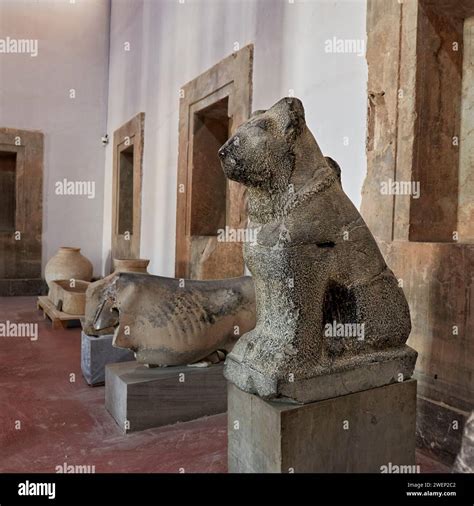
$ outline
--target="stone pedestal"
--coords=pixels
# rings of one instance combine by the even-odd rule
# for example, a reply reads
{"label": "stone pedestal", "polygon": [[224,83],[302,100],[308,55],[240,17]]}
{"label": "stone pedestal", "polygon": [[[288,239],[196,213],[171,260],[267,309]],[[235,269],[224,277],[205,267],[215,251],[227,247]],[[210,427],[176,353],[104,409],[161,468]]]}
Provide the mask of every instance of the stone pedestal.
{"label": "stone pedestal", "polygon": [[81,367],[83,375],[88,384],[92,386],[101,385],[105,382],[105,367],[107,364],[134,360],[134,353],[128,349],[117,348],[112,345],[113,338],[113,334],[96,337],[87,335],[82,331],[81,338]]}
{"label": "stone pedestal", "polygon": [[223,376],[223,363],[204,368],[198,368],[185,366],[150,368],[135,361],[106,365],[106,408],[124,432],[136,431],[195,419],[224,412],[227,408],[226,381]]}
{"label": "stone pedestal", "polygon": [[277,401],[266,401],[256,396],[242,391],[229,382],[228,389],[228,456],[229,472],[310,472],[321,473],[366,472],[381,473],[383,465],[415,466],[416,380],[409,380],[404,382],[392,384],[304,405]]}

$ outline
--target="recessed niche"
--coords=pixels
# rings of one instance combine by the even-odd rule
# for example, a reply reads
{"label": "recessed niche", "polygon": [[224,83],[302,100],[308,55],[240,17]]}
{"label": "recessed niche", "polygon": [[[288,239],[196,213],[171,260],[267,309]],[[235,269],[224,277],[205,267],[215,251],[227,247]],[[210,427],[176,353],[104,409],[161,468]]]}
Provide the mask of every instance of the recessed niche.
{"label": "recessed niche", "polygon": [[175,276],[180,278],[201,279],[218,279],[244,275],[242,243],[222,240],[218,231],[227,227],[234,230],[244,229],[247,223],[246,204],[246,190],[243,185],[225,178],[217,153],[221,146],[250,115],[251,108],[253,55],[253,46],[249,45],[235,52],[189,82],[182,86],[182,97],[180,101],[177,192]]}
{"label": "recessed niche", "polygon": [[16,194],[16,164],[17,156],[16,152],[0,151],[0,199],[1,203],[0,208],[0,231],[4,232],[15,231]]}
{"label": "recessed niche", "polygon": [[133,145],[120,152],[119,173],[119,193],[117,205],[118,207],[118,234],[124,234],[128,232],[133,235],[133,197],[134,193],[133,170],[133,164],[134,152]]}
{"label": "recessed niche", "polygon": [[193,150],[192,148],[193,164],[191,206],[191,235],[208,236],[218,235],[218,230],[226,226],[226,195],[227,181],[219,161],[217,153],[219,148],[225,143],[229,135],[228,96],[220,100],[195,114],[194,119]]}
{"label": "recessed niche", "polygon": [[452,16],[450,10],[439,10],[428,2],[421,2],[418,24],[417,55],[416,119],[415,126],[413,168],[413,180],[420,183],[420,197],[411,200],[410,227],[409,239],[413,241],[440,242],[453,242],[453,233],[457,228],[459,157],[459,145],[461,106],[463,48],[463,22],[461,18]]}
{"label": "recessed niche", "polygon": [[112,225],[112,258],[121,258],[128,259],[139,258],[140,252],[141,224],[141,214],[142,170],[144,142],[144,127],[145,113],[139,113],[125,123],[114,132],[113,141],[113,162]]}
{"label": "recessed niche", "polygon": [[[474,66],[474,26],[473,22],[474,4],[471,0],[418,0],[411,2],[368,2],[368,25],[367,57],[370,70],[368,84],[369,98],[367,152],[368,173],[364,187],[361,207],[363,215],[375,237],[383,241],[444,242],[474,242],[474,206],[471,201],[474,187],[474,144],[472,139],[474,100],[473,88]],[[410,186],[409,190],[388,195],[381,193],[381,183],[396,182]],[[385,58],[390,53],[395,57]]]}

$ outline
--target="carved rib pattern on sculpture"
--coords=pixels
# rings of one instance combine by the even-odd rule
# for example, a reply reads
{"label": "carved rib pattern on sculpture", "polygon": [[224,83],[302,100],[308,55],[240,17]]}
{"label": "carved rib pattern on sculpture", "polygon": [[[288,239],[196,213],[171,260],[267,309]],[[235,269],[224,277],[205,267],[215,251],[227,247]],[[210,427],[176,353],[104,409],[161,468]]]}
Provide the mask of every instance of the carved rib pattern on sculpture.
{"label": "carved rib pattern on sculpture", "polygon": [[96,330],[115,327],[113,346],[132,349],[136,354],[136,361],[151,365],[180,365],[191,364],[207,358],[216,351],[229,352],[241,334],[251,330],[255,324],[255,295],[252,277],[244,277],[210,281],[184,280],[134,273],[118,273],[111,281],[96,312],[94,326]]}
{"label": "carved rib pattern on sculpture", "polygon": [[[249,227],[255,229],[257,240],[244,246],[244,258],[255,280],[257,307],[257,323],[255,329],[241,337],[226,361],[225,376],[241,389],[267,397],[288,394],[289,387],[295,399],[308,401],[331,393],[294,392],[297,382],[309,389],[307,379],[366,367],[375,376],[373,364],[384,364],[384,378],[364,378],[347,375],[348,387],[334,385],[334,395],[396,381],[397,367],[404,379],[411,376],[417,353],[404,345],[411,330],[409,310],[404,294],[393,274],[387,266],[373,237],[359,213],[342,189],[339,166],[332,160],[323,156],[306,123],[302,104],[297,98],[284,98],[268,110],[255,113],[218,152],[226,176],[248,187]],[[328,324],[363,325],[364,339],[327,335]],[[344,376],[334,377],[334,382],[344,380]]]}

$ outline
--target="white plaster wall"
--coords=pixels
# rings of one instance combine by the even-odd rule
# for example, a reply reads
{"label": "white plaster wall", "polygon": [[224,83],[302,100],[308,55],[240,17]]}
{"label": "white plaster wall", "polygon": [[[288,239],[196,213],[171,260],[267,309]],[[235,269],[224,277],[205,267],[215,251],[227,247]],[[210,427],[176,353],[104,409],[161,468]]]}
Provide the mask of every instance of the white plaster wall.
{"label": "white plaster wall", "polygon": [[[43,239],[43,266],[61,245],[81,247],[84,254],[93,262],[96,276],[101,272],[102,259],[103,207],[103,189],[105,150],[100,140],[106,129],[109,15],[110,0],[76,0],[74,4],[67,0],[0,0],[0,38],[38,39],[38,54],[35,58],[27,54],[0,54],[0,126],[43,131],[45,141],[44,164]],[[95,199],[89,199],[85,196],[61,196],[55,194],[55,183],[64,179],[78,181],[95,181]],[[70,99],[69,89],[75,89],[76,99]]]}
{"label": "white plaster wall", "polygon": [[[112,0],[108,119],[108,135],[139,111],[145,112],[145,132],[141,256],[151,259],[150,273],[174,276],[175,225],[178,134],[179,90],[181,86],[232,52],[236,41],[242,46],[252,42],[255,47],[253,109],[267,108],[292,89],[305,105],[307,121],[325,154],[337,160],[342,168],[343,185],[350,198],[359,208],[361,188],[366,169],[365,149],[366,97],[367,68],[364,55],[325,52],[325,41],[332,38],[365,40],[366,0],[289,0],[185,0],[182,4],[177,0]],[[110,145],[106,151],[104,204],[104,257],[106,271],[110,257],[112,165],[112,153]]]}

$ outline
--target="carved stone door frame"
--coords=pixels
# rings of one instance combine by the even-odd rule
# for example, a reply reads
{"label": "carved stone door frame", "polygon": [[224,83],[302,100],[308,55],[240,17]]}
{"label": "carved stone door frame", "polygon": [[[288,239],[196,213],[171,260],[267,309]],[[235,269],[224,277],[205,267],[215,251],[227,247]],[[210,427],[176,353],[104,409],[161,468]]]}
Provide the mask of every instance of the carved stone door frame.
{"label": "carved stone door frame", "polygon": [[[141,221],[142,180],[143,168],[144,128],[145,113],[141,112],[132,118],[115,131],[113,137],[113,184],[112,207],[112,258],[139,258],[140,253]],[[120,167],[122,156],[126,153],[133,153],[133,182],[132,213],[131,230],[119,230],[120,198]]]}
{"label": "carved stone door frame", "polygon": [[0,128],[0,150],[6,157],[10,152],[15,158],[15,200],[14,219],[10,228],[0,231],[0,295],[30,295],[42,293],[43,283],[41,279],[42,248],[43,162],[44,141],[43,132],[9,128]]}
{"label": "carved stone door frame", "polygon": [[[199,112],[227,98],[229,123],[229,137],[233,134],[239,125],[250,117],[252,96],[253,45],[248,45],[227,57],[199,76],[182,87],[180,100],[177,196],[175,275],[181,278],[198,278],[203,279],[239,276],[244,274],[244,266],[241,243],[218,242],[216,235],[193,236],[191,229],[192,219],[193,177],[193,138],[195,127],[195,119]],[[227,181],[226,198],[225,226],[236,229],[245,228],[246,224],[245,199],[245,188],[236,182]],[[191,267],[192,258],[201,258],[199,268]]]}

